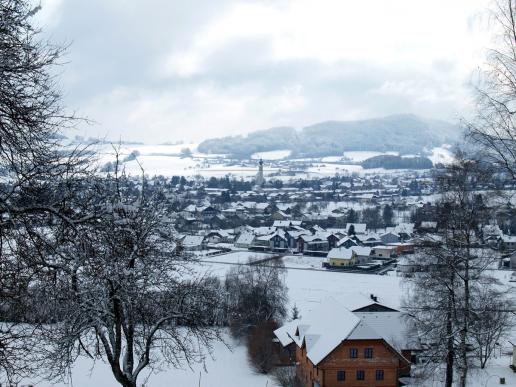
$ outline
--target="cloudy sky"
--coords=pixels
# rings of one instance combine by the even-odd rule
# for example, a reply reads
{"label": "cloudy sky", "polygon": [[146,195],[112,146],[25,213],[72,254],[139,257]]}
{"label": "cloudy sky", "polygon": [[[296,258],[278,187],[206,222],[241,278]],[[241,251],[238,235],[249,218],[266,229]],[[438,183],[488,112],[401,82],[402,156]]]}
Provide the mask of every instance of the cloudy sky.
{"label": "cloudy sky", "polygon": [[413,113],[452,121],[468,112],[472,72],[482,63],[485,48],[490,45],[485,14],[488,0],[266,0],[259,1],[201,0],[43,0],[38,22],[53,41],[71,43],[61,77],[66,106],[95,122],[77,129],[76,134],[118,138],[156,143],[181,140],[192,141],[285,125],[299,127],[321,121],[367,118],[397,113]]}

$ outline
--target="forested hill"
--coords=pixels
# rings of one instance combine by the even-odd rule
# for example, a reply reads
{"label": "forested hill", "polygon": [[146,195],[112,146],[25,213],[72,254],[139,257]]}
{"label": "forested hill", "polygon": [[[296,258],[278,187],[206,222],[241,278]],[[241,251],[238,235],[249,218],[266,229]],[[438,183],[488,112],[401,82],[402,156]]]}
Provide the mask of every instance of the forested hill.
{"label": "forested hill", "polygon": [[430,169],[433,165],[431,160],[425,157],[403,157],[392,155],[380,155],[369,158],[365,160],[361,163],[362,167],[366,169],[374,168],[397,169]]}
{"label": "forested hill", "polygon": [[205,140],[199,146],[199,151],[204,153],[227,154],[237,157],[247,158],[254,153],[287,149],[291,150],[293,157],[309,157],[338,156],[347,151],[396,151],[403,154],[412,153],[419,153],[424,150],[447,143],[453,144],[460,136],[460,130],[457,126],[443,121],[426,119],[410,114],[388,116],[383,118],[354,121],[327,121],[305,127],[298,131],[291,127],[281,127],[253,132],[245,136],[236,136]]}

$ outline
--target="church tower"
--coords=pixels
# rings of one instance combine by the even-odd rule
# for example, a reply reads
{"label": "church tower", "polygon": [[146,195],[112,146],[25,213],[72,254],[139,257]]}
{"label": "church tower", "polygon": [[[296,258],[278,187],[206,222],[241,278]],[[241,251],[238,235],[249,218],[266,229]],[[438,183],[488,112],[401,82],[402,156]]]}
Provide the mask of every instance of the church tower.
{"label": "church tower", "polygon": [[259,187],[261,187],[264,185],[265,181],[263,174],[263,161],[261,158],[259,162],[259,167],[258,172],[256,176],[255,185]]}

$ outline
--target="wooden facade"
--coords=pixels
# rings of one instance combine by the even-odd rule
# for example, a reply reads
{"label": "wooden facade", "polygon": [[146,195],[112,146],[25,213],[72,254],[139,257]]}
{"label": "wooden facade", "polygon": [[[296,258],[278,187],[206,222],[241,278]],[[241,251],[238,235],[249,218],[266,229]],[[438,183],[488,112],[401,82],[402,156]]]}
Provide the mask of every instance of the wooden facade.
{"label": "wooden facade", "polygon": [[341,386],[372,387],[397,387],[399,377],[407,375],[410,371],[410,363],[381,338],[373,340],[345,340],[318,364],[314,365],[306,355],[306,348],[305,344],[297,348],[296,355],[298,377],[303,383],[304,387],[337,387]]}

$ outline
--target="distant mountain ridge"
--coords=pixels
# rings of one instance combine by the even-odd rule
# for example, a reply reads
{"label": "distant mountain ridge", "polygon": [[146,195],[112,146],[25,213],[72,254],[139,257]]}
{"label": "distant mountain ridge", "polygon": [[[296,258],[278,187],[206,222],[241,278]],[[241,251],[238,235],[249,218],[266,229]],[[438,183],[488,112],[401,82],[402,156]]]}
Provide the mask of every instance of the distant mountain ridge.
{"label": "distant mountain ridge", "polygon": [[461,134],[459,127],[444,121],[423,118],[412,114],[399,114],[380,118],[351,121],[327,121],[307,126],[298,131],[291,127],[279,127],[252,132],[245,136],[232,136],[206,140],[199,144],[198,149],[202,153],[227,154],[241,158],[247,158],[256,153],[288,149],[292,151],[291,157],[313,157],[338,156],[347,151],[377,151],[381,152],[396,151],[402,154],[422,153],[424,149],[429,149],[446,143],[453,144],[458,140]]}

